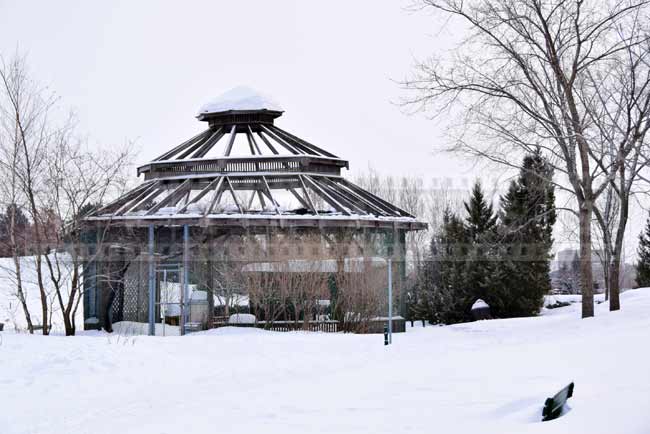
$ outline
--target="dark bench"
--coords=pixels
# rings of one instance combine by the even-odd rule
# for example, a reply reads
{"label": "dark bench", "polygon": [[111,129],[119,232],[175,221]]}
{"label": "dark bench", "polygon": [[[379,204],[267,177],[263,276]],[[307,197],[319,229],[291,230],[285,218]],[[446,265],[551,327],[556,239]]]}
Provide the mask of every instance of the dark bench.
{"label": "dark bench", "polygon": [[573,382],[561,390],[554,396],[546,399],[542,413],[543,418],[542,421],[547,421],[555,419],[561,415],[563,407],[566,403],[567,399],[572,397],[574,388],[574,384]]}

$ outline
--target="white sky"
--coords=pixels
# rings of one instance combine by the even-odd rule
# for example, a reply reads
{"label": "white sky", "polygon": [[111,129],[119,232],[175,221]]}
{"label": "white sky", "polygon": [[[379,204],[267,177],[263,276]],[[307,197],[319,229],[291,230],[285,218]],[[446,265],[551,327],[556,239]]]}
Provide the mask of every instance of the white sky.
{"label": "white sky", "polygon": [[423,58],[436,50],[450,48],[450,29],[441,32],[429,14],[407,12],[408,0],[300,1],[110,1],[0,1],[0,52],[9,55],[17,48],[27,53],[33,75],[61,95],[63,103],[76,111],[83,131],[89,135],[91,142],[109,144],[135,140],[140,150],[137,163],[144,163],[200,131],[204,126],[193,117],[204,102],[237,85],[247,85],[272,96],[286,111],[276,124],[350,161],[352,173],[372,167],[385,174],[461,179],[471,183],[477,174],[461,168],[470,166],[454,157],[435,151],[441,142],[443,126],[420,115],[408,116],[395,103],[405,94],[395,82],[409,74],[415,58]]}
{"label": "white sky", "polygon": [[[285,110],[284,116],[276,121],[279,126],[350,161],[351,176],[371,166],[383,174],[419,176],[440,181],[452,180],[456,188],[464,189],[480,175],[490,187],[495,175],[474,170],[468,162],[436,150],[444,141],[444,124],[428,120],[423,114],[408,116],[395,103],[406,95],[395,82],[409,75],[415,59],[422,59],[438,51],[451,49],[456,35],[451,24],[442,29],[428,12],[413,13],[405,10],[412,0],[248,1],[14,1],[0,0],[0,54],[9,55],[17,49],[27,53],[33,76],[61,95],[63,105],[74,108],[80,121],[80,128],[92,142],[105,146],[134,140],[140,151],[136,164],[143,164],[200,131],[204,125],[193,118],[202,104],[237,85],[247,85],[272,96]],[[627,241],[632,252],[646,213],[635,207]]]}

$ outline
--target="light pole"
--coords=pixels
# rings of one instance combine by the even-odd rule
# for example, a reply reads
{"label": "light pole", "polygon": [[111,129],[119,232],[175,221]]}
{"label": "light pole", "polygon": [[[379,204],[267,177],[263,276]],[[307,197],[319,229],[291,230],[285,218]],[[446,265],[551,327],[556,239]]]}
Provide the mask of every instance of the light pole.
{"label": "light pole", "polygon": [[388,343],[392,345],[392,310],[393,312],[392,305],[392,259],[389,258],[388,261]]}

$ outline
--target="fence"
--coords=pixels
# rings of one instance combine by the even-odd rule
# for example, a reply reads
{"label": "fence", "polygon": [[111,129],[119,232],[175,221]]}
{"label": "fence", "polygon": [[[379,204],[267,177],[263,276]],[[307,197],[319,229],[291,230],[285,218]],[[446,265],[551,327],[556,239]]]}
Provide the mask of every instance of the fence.
{"label": "fence", "polygon": [[[319,321],[308,321],[306,327],[303,321],[296,322],[294,321],[272,321],[274,322],[259,321],[247,324],[232,324],[221,318],[216,318],[213,324],[213,328],[217,328],[229,326],[236,327],[243,327],[258,328],[273,331],[285,332],[294,331],[309,331],[316,332],[335,333],[345,331],[341,322],[335,320]],[[368,322],[368,326],[364,328],[367,333],[383,333],[384,327],[388,321],[384,319],[376,319]],[[405,322],[404,318],[395,318],[393,321],[393,333],[401,333],[406,331]],[[348,331],[356,329],[350,326],[349,321],[346,327]]]}

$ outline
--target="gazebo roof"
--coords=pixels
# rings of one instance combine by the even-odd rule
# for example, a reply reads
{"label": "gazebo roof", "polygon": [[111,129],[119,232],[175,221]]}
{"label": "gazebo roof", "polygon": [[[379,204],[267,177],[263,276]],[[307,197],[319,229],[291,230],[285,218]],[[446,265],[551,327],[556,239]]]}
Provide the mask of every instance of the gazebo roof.
{"label": "gazebo roof", "polygon": [[138,168],[138,175],[144,175],[144,182],[112,203],[93,212],[86,217],[87,222],[141,226],[153,223],[162,225],[185,224],[237,226],[350,227],[400,228],[410,230],[424,229],[426,225],[407,212],[350,182],[341,176],[341,169],[349,167],[347,161],[274,125],[274,120],[282,115],[281,107],[269,98],[247,88],[238,87],[202,107],[197,118],[208,123],[208,128],[146,164]]}

